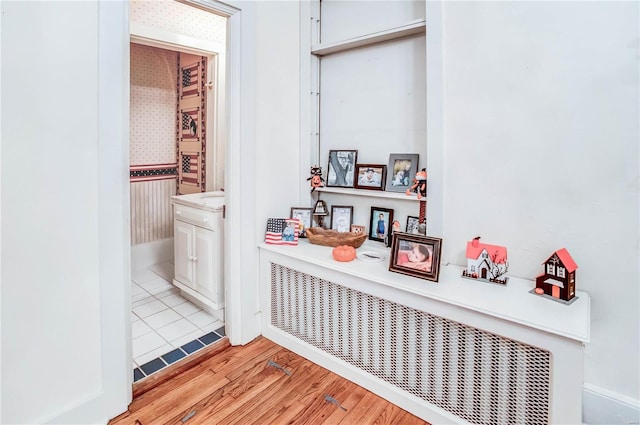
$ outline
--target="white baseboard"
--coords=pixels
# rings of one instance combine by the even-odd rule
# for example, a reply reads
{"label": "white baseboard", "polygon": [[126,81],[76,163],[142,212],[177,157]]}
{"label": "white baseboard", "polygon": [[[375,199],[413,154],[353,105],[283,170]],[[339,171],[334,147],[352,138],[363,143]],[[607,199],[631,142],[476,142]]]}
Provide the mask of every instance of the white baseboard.
{"label": "white baseboard", "polygon": [[156,241],[134,245],[131,248],[131,270],[138,270],[147,268],[155,264],[173,260],[174,254],[174,238],[167,238]]}
{"label": "white baseboard", "polygon": [[583,384],[583,423],[589,425],[636,425],[640,424],[640,400],[636,400],[589,384]]}

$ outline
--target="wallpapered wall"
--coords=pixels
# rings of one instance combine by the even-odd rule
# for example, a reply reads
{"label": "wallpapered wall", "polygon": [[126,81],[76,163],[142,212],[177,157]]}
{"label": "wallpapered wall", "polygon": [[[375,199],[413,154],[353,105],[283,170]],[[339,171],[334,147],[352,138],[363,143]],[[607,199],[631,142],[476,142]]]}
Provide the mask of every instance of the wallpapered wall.
{"label": "wallpapered wall", "polygon": [[224,45],[226,41],[226,18],[174,1],[149,1],[131,0],[130,5],[130,22],[157,28],[203,40],[219,42]]}
{"label": "wallpapered wall", "polygon": [[[177,52],[131,43],[130,70],[131,74],[130,111],[131,228],[132,245],[173,237],[173,218],[170,201],[170,196],[175,194],[176,143],[175,138],[177,58]],[[173,1],[135,1],[130,1],[130,22],[198,39],[226,44],[226,19],[205,11]]]}
{"label": "wallpapered wall", "polygon": [[131,71],[130,108],[130,165],[164,164],[176,162],[175,149],[176,104],[177,100],[176,86],[177,70],[177,53],[162,49],[135,44],[131,44],[131,58],[130,67]]}

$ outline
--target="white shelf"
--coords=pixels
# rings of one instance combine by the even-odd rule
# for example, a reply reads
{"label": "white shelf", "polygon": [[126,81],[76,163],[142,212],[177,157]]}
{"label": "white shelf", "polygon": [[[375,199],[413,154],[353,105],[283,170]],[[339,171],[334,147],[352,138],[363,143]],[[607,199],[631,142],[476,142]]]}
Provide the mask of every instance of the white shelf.
{"label": "white shelf", "polygon": [[312,46],[311,53],[318,56],[322,56],[330,54],[349,50],[382,42],[401,38],[416,34],[424,34],[426,31],[426,22],[423,18],[401,26],[387,29],[335,43],[316,45]]}
{"label": "white shelf", "polygon": [[413,296],[424,297],[553,334],[585,343],[590,340],[590,297],[586,292],[576,291],[576,301],[567,305],[529,293],[535,286],[534,281],[510,276],[508,284],[504,286],[460,277],[463,267],[452,265],[441,265],[439,282],[433,282],[388,271],[390,250],[379,243],[368,241],[358,250],[376,250],[386,254],[386,260],[379,263],[366,263],[358,260],[342,263],[333,260],[330,247],[311,244],[302,238],[297,246],[286,246],[259,244],[260,248],[275,253],[400,290]]}
{"label": "white shelf", "polygon": [[[323,187],[321,188],[316,188],[315,191],[320,192],[338,194],[350,196],[361,196],[373,198],[377,198],[394,199],[406,201],[418,201],[416,194],[408,195],[403,192],[392,192],[375,190],[359,189],[336,187]],[[426,197],[420,199],[426,201]]]}

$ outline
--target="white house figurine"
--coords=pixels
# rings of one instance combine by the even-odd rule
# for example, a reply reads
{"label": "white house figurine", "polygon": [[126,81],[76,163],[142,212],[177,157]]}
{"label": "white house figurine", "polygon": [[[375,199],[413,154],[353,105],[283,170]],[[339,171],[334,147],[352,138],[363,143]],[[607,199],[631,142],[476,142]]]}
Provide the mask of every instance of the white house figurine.
{"label": "white house figurine", "polygon": [[467,268],[463,271],[462,276],[468,278],[482,280],[500,284],[507,284],[508,277],[502,277],[508,270],[507,251],[506,247],[495,245],[480,243],[480,237],[477,237],[467,243],[466,253],[467,263]]}

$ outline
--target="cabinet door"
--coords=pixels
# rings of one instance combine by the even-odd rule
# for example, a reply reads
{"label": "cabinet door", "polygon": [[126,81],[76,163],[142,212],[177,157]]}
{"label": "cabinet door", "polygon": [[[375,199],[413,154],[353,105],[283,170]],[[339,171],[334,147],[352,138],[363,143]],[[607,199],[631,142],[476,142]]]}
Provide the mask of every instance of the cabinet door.
{"label": "cabinet door", "polygon": [[175,279],[190,287],[194,288],[194,240],[195,226],[179,221],[175,221],[174,248],[174,255]]}
{"label": "cabinet door", "polygon": [[220,236],[219,232],[196,227],[195,236],[195,250],[197,258],[195,262],[196,277],[195,282],[195,290],[216,303],[220,303],[219,288],[221,284],[220,275],[221,269],[220,260],[222,253],[221,254]]}

